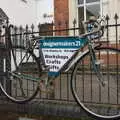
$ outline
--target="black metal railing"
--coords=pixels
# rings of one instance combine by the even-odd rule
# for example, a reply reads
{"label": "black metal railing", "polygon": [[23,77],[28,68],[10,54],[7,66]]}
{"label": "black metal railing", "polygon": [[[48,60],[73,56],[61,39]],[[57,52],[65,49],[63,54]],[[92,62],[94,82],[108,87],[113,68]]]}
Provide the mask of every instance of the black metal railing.
{"label": "black metal railing", "polygon": [[[75,19],[73,22],[73,27],[69,29],[68,22],[63,22],[65,23],[60,22],[57,24],[51,23],[47,24],[39,24],[36,29],[36,26],[32,25],[29,27],[27,24],[25,28],[24,29],[21,25],[20,27],[15,26],[11,26],[10,31],[11,29],[11,33],[9,37],[4,28],[0,28],[0,45],[1,49],[0,50],[2,51],[4,47],[7,43],[7,39],[10,37],[12,41],[12,44],[17,45],[21,45],[25,46],[29,45],[30,41],[30,38],[34,36],[34,37],[43,36],[77,36],[84,32],[80,22],[80,24],[79,25]],[[61,73],[61,74],[54,82],[54,94],[52,95],[51,96],[46,93],[43,93],[45,94],[41,96],[41,94],[37,96],[37,98],[41,98],[41,97],[47,100],[53,100],[64,101],[71,102],[69,101],[74,101],[70,88],[70,83],[71,73],[69,72],[67,73]],[[120,27],[119,20],[117,15],[114,15],[116,16],[112,19],[112,17],[110,20],[109,16],[106,16],[106,19],[107,27],[105,31],[104,36],[101,38],[104,42],[105,40],[105,45],[109,46],[113,46],[116,48],[120,48],[120,30],[119,32]],[[6,60],[8,56],[9,58],[11,56],[9,56],[2,55],[4,56],[0,58],[2,61],[5,56]],[[2,66],[0,69],[1,72],[4,72],[2,62],[0,66]],[[26,89],[27,90],[29,91],[29,85],[27,82]],[[84,73],[82,79],[83,78],[84,80]],[[111,19],[113,21],[111,24]],[[119,63],[120,62],[116,63],[119,64]],[[7,66],[10,67],[10,65]],[[84,68],[83,71],[84,72]]]}

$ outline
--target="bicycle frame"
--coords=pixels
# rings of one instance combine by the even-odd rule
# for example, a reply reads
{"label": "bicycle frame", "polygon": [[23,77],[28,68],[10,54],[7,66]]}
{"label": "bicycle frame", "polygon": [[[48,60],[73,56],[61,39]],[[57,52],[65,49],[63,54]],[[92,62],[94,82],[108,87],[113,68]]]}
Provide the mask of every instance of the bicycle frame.
{"label": "bicycle frame", "polygon": [[[94,39],[99,38],[103,35],[104,31],[104,26],[98,25],[102,22],[92,20],[93,24],[87,24],[88,32],[83,35],[79,36],[70,36],[72,37],[60,36],[56,37],[56,36],[39,37],[34,39],[28,39],[24,45],[20,46],[14,45],[14,41],[11,40],[10,33],[10,27],[5,31],[8,32],[8,39],[5,50],[7,56],[8,54],[9,56],[8,60],[5,59],[4,63],[6,63],[11,65],[7,70],[7,66],[6,68],[5,75],[3,79],[0,84],[0,87],[5,96],[15,103],[23,103],[31,101],[37,94],[40,90],[40,98],[42,98],[42,92],[45,93],[46,97],[49,98],[48,93],[53,98],[54,88],[54,84],[51,84],[59,74],[61,72],[66,72],[70,70],[71,77],[70,82],[71,89],[73,96],[80,107],[90,115],[97,118],[102,119],[111,119],[111,120],[120,118],[119,102],[119,98],[120,98],[118,89],[119,89],[118,83],[120,76],[119,72],[119,68],[120,50],[116,48],[101,46],[101,42],[94,45]],[[5,84],[9,82],[9,87],[3,84],[3,80]],[[36,52],[36,48],[39,53],[39,57]],[[17,55],[20,55],[20,58],[16,58]],[[96,29],[97,24],[98,26],[98,30],[93,30]],[[12,69],[12,65],[16,68]],[[115,57],[114,62],[112,57]],[[103,61],[99,61],[100,58]],[[81,64],[83,70],[81,70]],[[98,82],[95,81],[97,78]],[[91,31],[91,26],[93,28]],[[72,65],[74,67],[71,69]],[[11,91],[15,90],[15,92]],[[12,62],[15,64],[13,65]],[[27,86],[30,85],[30,87]]]}

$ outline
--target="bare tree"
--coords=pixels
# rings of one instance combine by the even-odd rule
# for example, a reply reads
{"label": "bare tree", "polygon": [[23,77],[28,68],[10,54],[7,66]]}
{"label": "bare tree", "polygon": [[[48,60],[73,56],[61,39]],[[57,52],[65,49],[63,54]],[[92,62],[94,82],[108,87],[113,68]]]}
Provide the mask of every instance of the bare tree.
{"label": "bare tree", "polygon": [[27,0],[21,0],[22,2],[27,3]]}

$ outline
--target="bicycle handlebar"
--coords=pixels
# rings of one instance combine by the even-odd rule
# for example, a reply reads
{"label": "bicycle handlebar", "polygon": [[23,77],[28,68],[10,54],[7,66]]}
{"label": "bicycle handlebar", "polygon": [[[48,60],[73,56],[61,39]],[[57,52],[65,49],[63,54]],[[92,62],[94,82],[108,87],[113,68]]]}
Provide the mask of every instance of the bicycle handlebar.
{"label": "bicycle handlebar", "polygon": [[106,29],[105,16],[103,19],[103,17],[99,19],[94,18],[96,17],[92,17],[87,21],[83,22],[83,25],[85,30],[85,34],[81,35],[81,37],[84,37],[96,34],[96,33],[100,33],[99,35],[99,39],[102,35],[103,37],[104,31],[105,27]]}

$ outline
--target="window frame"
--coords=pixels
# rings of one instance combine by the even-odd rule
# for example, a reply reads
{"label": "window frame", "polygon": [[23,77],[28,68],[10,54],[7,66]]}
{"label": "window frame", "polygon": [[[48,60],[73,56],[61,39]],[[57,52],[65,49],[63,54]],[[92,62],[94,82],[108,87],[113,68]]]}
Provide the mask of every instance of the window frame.
{"label": "window frame", "polygon": [[79,9],[81,7],[85,8],[84,9],[84,21],[88,20],[87,19],[87,14],[86,9],[87,11],[87,6],[96,5],[100,5],[100,15],[101,17],[103,12],[102,11],[102,0],[101,0],[94,2],[87,3],[86,0],[83,0],[83,4],[79,4],[79,0],[77,0],[77,9]]}

